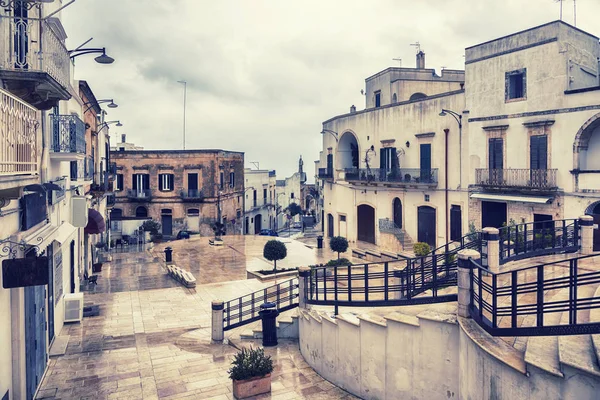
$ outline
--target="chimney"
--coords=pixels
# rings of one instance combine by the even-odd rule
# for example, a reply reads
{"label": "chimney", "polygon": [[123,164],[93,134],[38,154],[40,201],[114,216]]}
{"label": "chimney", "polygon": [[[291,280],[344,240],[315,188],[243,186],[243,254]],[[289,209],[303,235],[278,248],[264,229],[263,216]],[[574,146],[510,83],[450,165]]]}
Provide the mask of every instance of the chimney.
{"label": "chimney", "polygon": [[122,140],[122,143],[126,143],[126,134],[122,134],[121,136]]}
{"label": "chimney", "polygon": [[356,113],[356,109],[355,105],[352,105],[350,108],[350,113]]}
{"label": "chimney", "polygon": [[423,51],[419,51],[416,56],[416,68],[419,69],[425,69],[425,54]]}

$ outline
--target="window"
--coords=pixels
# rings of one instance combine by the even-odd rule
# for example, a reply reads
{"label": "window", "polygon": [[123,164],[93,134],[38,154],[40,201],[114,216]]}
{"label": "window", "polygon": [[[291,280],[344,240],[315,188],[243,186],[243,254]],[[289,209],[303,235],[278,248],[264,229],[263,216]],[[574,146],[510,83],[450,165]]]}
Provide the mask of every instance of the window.
{"label": "window", "polygon": [[174,188],[174,175],[172,174],[159,174],[158,176],[159,186],[159,190],[162,191],[172,191]]}
{"label": "window", "polygon": [[132,177],[132,186],[134,191],[141,192],[147,190],[149,190],[150,186],[150,183],[149,174],[133,174]]}
{"label": "window", "polygon": [[257,205],[257,191],[255,190],[253,190],[253,207],[256,207]]}
{"label": "window", "polygon": [[499,170],[503,169],[503,138],[489,138],[489,170]]}
{"label": "window", "polygon": [[396,148],[390,147],[386,148],[380,148],[380,169],[387,171],[391,170],[398,167],[397,153]]}
{"label": "window", "polygon": [[535,170],[547,170],[547,154],[548,150],[547,135],[536,135],[530,137],[530,169]]}
{"label": "window", "polygon": [[505,75],[505,101],[516,99],[526,99],[526,69],[521,69],[515,71],[507,72]]}
{"label": "window", "polygon": [[452,205],[450,212],[450,240],[455,241],[459,241],[462,235],[461,222],[462,217],[461,216],[461,207],[457,205]]}
{"label": "window", "polygon": [[424,93],[420,93],[418,92],[413,94],[412,94],[409,99],[409,101],[413,101],[423,99],[427,97]]}
{"label": "window", "polygon": [[294,199],[294,194],[292,191],[290,198],[293,199]]}
{"label": "window", "polygon": [[430,200],[430,195],[426,194],[424,196],[424,200],[425,202],[429,202]]}
{"label": "window", "polygon": [[122,191],[123,189],[123,174],[117,174],[116,185],[116,191]]}
{"label": "window", "polygon": [[395,103],[393,104],[397,103],[397,95],[395,92],[392,97],[392,103]]}
{"label": "window", "polygon": [[345,215],[341,215],[339,216],[340,222],[346,222],[346,217]]}
{"label": "window", "polygon": [[136,217],[144,218],[148,216],[148,212],[146,207],[142,206],[140,206],[136,208]]}
{"label": "window", "polygon": [[229,175],[229,185],[232,189],[235,185],[235,174],[234,172],[230,172]]}
{"label": "window", "polygon": [[263,188],[263,196],[264,204],[267,204],[267,189],[265,188]]}
{"label": "window", "polygon": [[221,189],[223,189],[224,183],[224,173],[222,170],[220,173],[220,177],[219,184]]}
{"label": "window", "polygon": [[374,95],[375,95],[375,107],[380,107],[381,105],[381,93],[380,91],[376,91]]}
{"label": "window", "polygon": [[199,216],[199,209],[195,208],[191,208],[187,210],[187,215],[192,217],[195,216]]}

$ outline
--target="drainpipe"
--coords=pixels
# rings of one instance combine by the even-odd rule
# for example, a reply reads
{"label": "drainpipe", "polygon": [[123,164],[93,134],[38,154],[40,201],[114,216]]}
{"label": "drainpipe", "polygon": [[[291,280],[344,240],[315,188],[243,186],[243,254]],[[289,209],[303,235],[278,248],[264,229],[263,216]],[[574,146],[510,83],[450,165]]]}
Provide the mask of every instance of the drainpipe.
{"label": "drainpipe", "polygon": [[[448,171],[449,173],[448,164],[448,141],[449,129],[444,129],[445,135],[445,209],[446,229],[445,227],[446,235],[446,243],[450,242],[449,241],[449,210],[448,187]],[[448,250],[446,247],[446,253]]]}

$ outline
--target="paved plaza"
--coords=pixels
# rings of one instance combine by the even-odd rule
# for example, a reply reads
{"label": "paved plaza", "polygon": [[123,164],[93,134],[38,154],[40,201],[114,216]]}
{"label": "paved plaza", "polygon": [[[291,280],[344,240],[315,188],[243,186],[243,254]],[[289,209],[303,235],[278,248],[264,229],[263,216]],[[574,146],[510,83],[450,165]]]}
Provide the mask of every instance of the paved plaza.
{"label": "paved plaza", "polygon": [[[233,399],[232,384],[227,375],[232,357],[237,350],[230,344],[210,344],[210,304],[213,299],[230,299],[259,289],[267,285],[246,278],[246,265],[262,258],[262,245],[271,238],[255,236],[225,238],[226,247],[218,248],[208,246],[207,237],[164,243],[147,252],[114,253],[112,263],[105,263],[97,286],[85,287],[85,303],[99,305],[101,315],[84,319],[81,323],[65,324],[59,336],[67,345],[65,354],[51,359],[37,399]],[[295,341],[280,341],[279,346],[265,350],[276,361],[271,393],[258,398],[287,399],[344,399],[353,397],[323,379],[306,364]],[[299,242],[287,243],[289,255],[280,265],[286,267],[322,262],[338,256],[329,251],[312,249]],[[186,289],[167,276],[162,261],[162,250],[168,245],[173,247],[176,263],[196,276],[199,285],[193,289]],[[237,341],[236,346],[260,345],[259,341]],[[234,337],[237,333],[230,331],[227,336]]]}

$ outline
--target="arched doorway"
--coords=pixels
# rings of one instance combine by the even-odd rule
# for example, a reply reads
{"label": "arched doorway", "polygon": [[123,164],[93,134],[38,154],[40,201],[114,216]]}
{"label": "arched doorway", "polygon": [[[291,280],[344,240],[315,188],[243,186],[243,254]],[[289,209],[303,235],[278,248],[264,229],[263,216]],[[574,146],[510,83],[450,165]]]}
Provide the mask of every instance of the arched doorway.
{"label": "arched doorway", "polygon": [[138,206],[136,209],[136,217],[141,218],[145,218],[148,216],[148,212],[146,207],[142,206]]}
{"label": "arched doorway", "polygon": [[332,237],[334,236],[334,218],[332,214],[328,214],[327,217],[327,231],[328,235],[327,236],[331,238]]}
{"label": "arched doorway", "polygon": [[427,206],[419,206],[418,209],[418,241],[421,242],[428,243],[433,249],[436,245],[436,211],[434,208]]}
{"label": "arched doorway", "polygon": [[402,228],[402,204],[400,199],[398,198],[394,198],[393,203],[393,217],[394,223],[398,228]]}
{"label": "arched doorway", "polygon": [[355,136],[352,132],[344,132],[339,141],[336,154],[337,160],[337,168],[342,169],[359,169],[359,149],[357,140]]}
{"label": "arched doorway", "polygon": [[364,241],[370,243],[375,244],[375,209],[368,205],[359,205],[357,209],[357,239],[360,241]]}
{"label": "arched doorway", "polygon": [[262,216],[261,214],[257,214],[254,218],[254,232],[255,234],[259,234],[262,229]]}
{"label": "arched doorway", "polygon": [[[591,204],[586,210],[586,215],[592,216],[594,220],[594,225],[600,225],[600,202],[596,202]],[[593,251],[600,251],[600,229],[593,229]]]}

